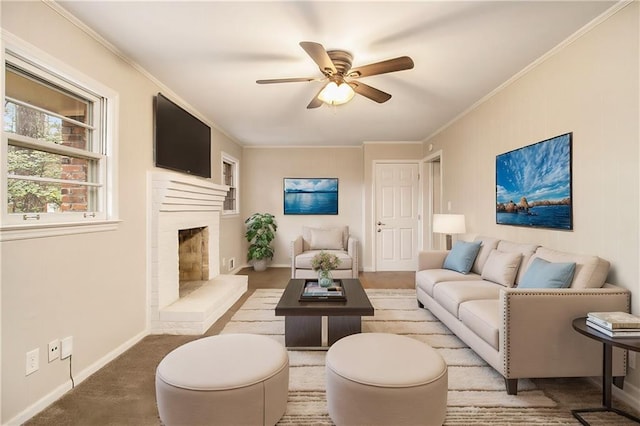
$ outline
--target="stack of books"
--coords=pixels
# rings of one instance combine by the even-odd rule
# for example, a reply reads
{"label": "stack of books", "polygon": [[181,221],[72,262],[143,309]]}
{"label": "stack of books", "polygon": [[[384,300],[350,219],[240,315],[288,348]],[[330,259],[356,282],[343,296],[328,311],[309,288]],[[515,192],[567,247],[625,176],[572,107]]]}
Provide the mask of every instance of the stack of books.
{"label": "stack of books", "polygon": [[640,317],[638,316],[623,312],[590,312],[587,316],[587,325],[608,336],[618,338],[626,337],[631,338],[636,338],[640,337]]}

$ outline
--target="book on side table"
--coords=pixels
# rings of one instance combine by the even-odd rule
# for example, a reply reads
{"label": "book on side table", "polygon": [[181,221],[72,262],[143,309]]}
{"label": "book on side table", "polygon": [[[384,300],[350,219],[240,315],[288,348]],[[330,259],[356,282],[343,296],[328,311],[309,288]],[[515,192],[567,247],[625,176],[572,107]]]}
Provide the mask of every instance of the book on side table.
{"label": "book on side table", "polygon": [[612,337],[640,337],[640,317],[629,313],[621,312],[590,312],[587,316],[587,325],[602,333]]}

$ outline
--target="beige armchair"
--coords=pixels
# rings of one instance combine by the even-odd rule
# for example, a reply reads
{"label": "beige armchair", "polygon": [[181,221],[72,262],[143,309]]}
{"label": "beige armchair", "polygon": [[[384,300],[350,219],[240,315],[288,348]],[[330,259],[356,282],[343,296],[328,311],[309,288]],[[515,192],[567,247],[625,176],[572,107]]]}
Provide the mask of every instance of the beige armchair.
{"label": "beige armchair", "polygon": [[315,228],[305,226],[302,230],[302,234],[291,242],[291,278],[316,278],[318,273],[311,268],[311,261],[314,256],[321,251],[329,252],[337,255],[341,262],[338,268],[332,272],[334,278],[358,278],[358,240],[349,235],[349,230],[348,226],[325,228]]}

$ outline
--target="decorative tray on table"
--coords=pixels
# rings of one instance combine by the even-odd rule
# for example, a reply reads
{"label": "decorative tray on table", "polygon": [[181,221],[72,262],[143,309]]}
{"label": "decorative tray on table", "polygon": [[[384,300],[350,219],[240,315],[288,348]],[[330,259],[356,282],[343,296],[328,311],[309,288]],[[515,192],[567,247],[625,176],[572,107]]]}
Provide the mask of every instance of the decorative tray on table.
{"label": "decorative tray on table", "polygon": [[346,296],[344,288],[342,284],[342,280],[333,280],[333,285],[328,287],[321,287],[319,284],[317,279],[306,279],[300,296],[299,301],[303,302],[311,302],[315,301],[320,302],[334,301],[338,302],[342,302],[346,301]]}

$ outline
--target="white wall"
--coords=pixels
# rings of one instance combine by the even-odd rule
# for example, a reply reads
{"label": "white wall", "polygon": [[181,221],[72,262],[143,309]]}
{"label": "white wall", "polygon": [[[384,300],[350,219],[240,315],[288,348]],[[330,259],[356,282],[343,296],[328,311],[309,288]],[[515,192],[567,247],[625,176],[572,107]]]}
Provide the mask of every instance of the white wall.
{"label": "white wall", "polygon": [[[634,2],[548,58],[425,143],[443,151],[443,202],[451,201],[453,211],[466,214],[468,233],[484,234],[517,241],[538,243],[555,249],[597,255],[612,262],[608,281],[632,290],[632,312],[640,315],[639,244],[640,137],[639,126],[639,2]],[[573,132],[573,200],[574,230],[570,232],[495,225],[495,159],[496,155],[567,132]],[[640,399],[640,369],[631,370],[625,385],[627,392]]]}
{"label": "white wall", "polygon": [[[40,409],[52,398],[70,388],[69,360],[46,362],[47,343],[54,339],[69,336],[74,337],[73,370],[76,383],[147,334],[147,279],[146,268],[147,226],[146,173],[153,168],[153,120],[152,99],[155,94],[166,89],[113,53],[43,2],[2,2],[2,30],[14,35],[49,55],[117,92],[119,97],[118,136],[119,225],[115,231],[4,242],[0,243],[1,270],[2,380],[1,424],[18,421]],[[220,151],[222,147],[236,155],[242,154],[227,137],[214,129],[212,137],[213,181],[220,184]],[[35,348],[40,348],[40,369],[25,378],[25,353]],[[236,242],[242,237],[238,229],[224,232],[224,240]],[[240,246],[225,255],[240,256]],[[231,246],[223,240],[220,248]]]}

